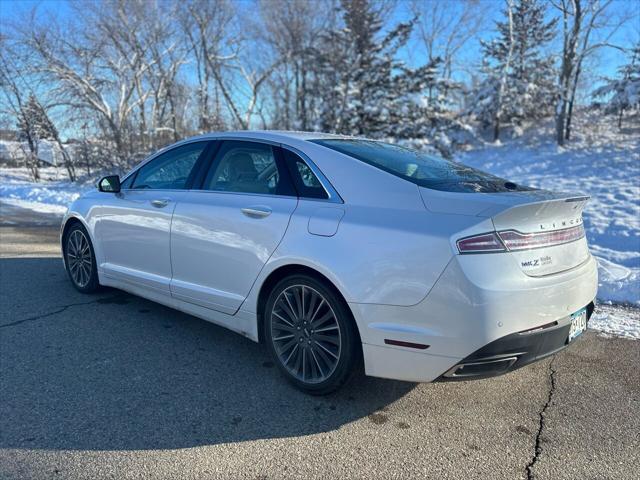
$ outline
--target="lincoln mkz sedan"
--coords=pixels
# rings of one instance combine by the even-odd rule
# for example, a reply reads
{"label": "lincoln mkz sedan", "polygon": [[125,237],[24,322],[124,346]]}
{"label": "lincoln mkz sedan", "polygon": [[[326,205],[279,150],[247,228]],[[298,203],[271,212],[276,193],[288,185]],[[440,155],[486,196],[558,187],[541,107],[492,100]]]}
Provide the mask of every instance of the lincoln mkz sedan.
{"label": "lincoln mkz sedan", "polygon": [[484,378],[508,372],[566,348],[583,332],[593,311],[597,288],[597,264],[588,249],[581,214],[588,197],[528,188],[448,160],[379,141],[314,133],[266,132],[228,132],[195,137],[167,147],[142,162],[125,177],[109,176],[99,181],[98,188],[73,202],[62,222],[61,241],[65,268],[75,288],[88,294],[102,285],[121,289],[231,329],[255,341],[264,342],[283,376],[308,393],[324,394],[339,388],[363,363],[366,375],[419,382]]}

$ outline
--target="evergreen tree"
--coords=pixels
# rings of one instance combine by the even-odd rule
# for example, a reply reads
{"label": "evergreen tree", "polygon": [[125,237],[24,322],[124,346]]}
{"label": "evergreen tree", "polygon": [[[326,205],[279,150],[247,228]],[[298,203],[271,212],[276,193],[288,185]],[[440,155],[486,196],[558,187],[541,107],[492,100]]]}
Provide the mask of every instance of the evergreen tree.
{"label": "evergreen tree", "polygon": [[[544,47],[554,38],[557,19],[545,21],[546,4],[539,0],[517,0],[511,12],[511,21],[500,21],[496,23],[498,36],[490,42],[482,42],[484,81],[474,90],[471,111],[487,126],[495,122],[497,112],[500,112],[500,120],[518,125],[527,120],[537,119],[552,114],[556,94],[555,83],[556,75],[553,58],[544,52]],[[495,140],[499,134],[499,125],[495,125]]]}
{"label": "evergreen tree", "polygon": [[439,58],[420,68],[410,68],[398,59],[398,51],[408,43],[414,22],[400,23],[384,34],[381,12],[375,8],[370,0],[342,0],[340,4],[344,26],[330,30],[323,35],[318,46],[310,54],[319,65],[315,77],[315,94],[322,99],[316,127],[320,130],[354,135],[365,135],[378,138],[390,136],[406,138],[424,134],[425,125],[429,123],[431,113],[443,108],[444,101],[439,95],[434,96],[431,102],[426,102],[424,94],[428,89],[445,91],[444,84],[438,77]]}
{"label": "evergreen tree", "polygon": [[32,93],[27,101],[22,107],[19,113],[17,127],[19,131],[19,136],[21,140],[32,141],[36,142],[43,139],[54,140],[58,137],[58,133],[55,127],[49,118],[45,110]]}
{"label": "evergreen tree", "polygon": [[605,97],[606,101],[604,105],[606,113],[618,113],[618,127],[622,127],[622,119],[625,110],[640,110],[640,41],[630,50],[630,62],[618,68],[618,77],[613,79],[608,79],[605,85],[595,90],[592,95],[595,97]]}

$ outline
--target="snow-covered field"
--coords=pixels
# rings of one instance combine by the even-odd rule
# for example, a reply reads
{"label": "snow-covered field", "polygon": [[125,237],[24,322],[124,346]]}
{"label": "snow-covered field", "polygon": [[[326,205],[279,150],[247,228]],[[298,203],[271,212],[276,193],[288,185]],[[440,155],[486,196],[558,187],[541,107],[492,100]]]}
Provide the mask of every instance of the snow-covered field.
{"label": "snow-covered field", "polygon": [[[588,126],[577,125],[575,138],[564,148],[558,148],[550,136],[550,125],[545,125],[518,138],[505,141],[501,144],[487,144],[482,147],[459,155],[457,160],[519,183],[552,190],[585,193],[592,197],[584,212],[584,221],[590,248],[598,260],[600,281],[598,298],[601,303],[619,303],[640,306],[640,126],[635,127],[636,131],[619,132],[606,124],[600,125],[595,121]],[[65,179],[64,170],[50,167],[41,170],[43,181],[32,184],[26,169],[0,168],[0,200],[43,213],[63,214],[67,205],[85,191],[95,187],[95,177],[79,183],[70,183]],[[626,314],[627,310],[604,310],[591,321],[591,327],[609,333],[640,339],[640,321],[637,315]]]}
{"label": "snow-covered field", "polygon": [[458,161],[522,184],[551,190],[589,194],[591,198],[584,211],[584,222],[591,251],[598,258],[600,283],[598,296],[601,301],[640,305],[640,125],[633,131],[622,133],[606,125],[600,126],[595,122],[587,128],[583,125],[576,126],[576,137],[564,148],[559,148],[551,138],[550,124],[536,130],[536,134],[530,133],[498,145],[493,144],[459,155]]}
{"label": "snow-covered field", "polygon": [[0,198],[3,202],[40,212],[61,215],[65,213],[67,206],[84,192],[94,187],[95,179],[74,183],[67,180],[66,171],[62,168],[49,167],[40,169],[41,181],[37,183],[31,181],[27,168],[0,168]]}

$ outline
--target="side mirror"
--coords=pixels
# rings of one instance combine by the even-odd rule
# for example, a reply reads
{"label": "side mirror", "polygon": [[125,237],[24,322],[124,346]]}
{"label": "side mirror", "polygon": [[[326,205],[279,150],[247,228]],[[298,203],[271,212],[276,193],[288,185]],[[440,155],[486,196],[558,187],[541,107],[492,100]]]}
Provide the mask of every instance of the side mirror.
{"label": "side mirror", "polygon": [[113,193],[119,193],[121,189],[120,180],[118,175],[113,175],[111,176],[106,176],[101,179],[98,183],[98,189],[100,192]]}

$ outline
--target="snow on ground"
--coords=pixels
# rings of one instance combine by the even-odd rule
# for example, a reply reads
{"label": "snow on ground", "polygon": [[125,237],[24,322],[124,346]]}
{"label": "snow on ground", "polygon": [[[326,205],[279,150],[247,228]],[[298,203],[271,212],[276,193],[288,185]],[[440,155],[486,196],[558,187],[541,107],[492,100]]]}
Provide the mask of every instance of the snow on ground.
{"label": "snow on ground", "polygon": [[587,328],[602,332],[603,335],[612,335],[639,340],[640,338],[640,310],[636,308],[632,308],[621,306],[598,305],[595,312],[589,321]]}
{"label": "snow on ground", "polygon": [[77,183],[69,182],[66,176],[66,172],[63,168],[48,167],[40,169],[41,181],[36,183],[32,181],[29,172],[26,168],[0,168],[0,198],[3,202],[43,213],[61,215],[65,213],[67,206],[83,193],[93,187],[93,180]]}
{"label": "snow on ground", "polygon": [[553,141],[550,124],[515,139],[502,141],[499,145],[489,144],[482,148],[463,153],[457,159],[466,164],[492,173],[518,183],[555,191],[587,193],[591,198],[584,211],[584,223],[590,247],[599,264],[599,301],[640,305],[640,126],[620,132],[610,124],[610,119],[603,120],[601,125],[596,118],[588,118],[589,125],[577,124],[575,138],[570,141],[565,148],[559,148]]}

